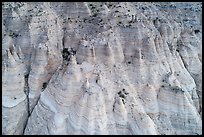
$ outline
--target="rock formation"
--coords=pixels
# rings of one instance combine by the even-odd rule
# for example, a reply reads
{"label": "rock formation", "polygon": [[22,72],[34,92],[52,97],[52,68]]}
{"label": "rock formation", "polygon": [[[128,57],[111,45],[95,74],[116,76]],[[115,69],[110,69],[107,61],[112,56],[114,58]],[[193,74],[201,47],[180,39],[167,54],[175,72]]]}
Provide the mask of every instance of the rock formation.
{"label": "rock formation", "polygon": [[121,134],[126,135],[130,134],[143,135],[179,135],[184,134],[189,135],[202,134],[202,27],[202,3],[196,2],[192,3],[184,2],[171,3],[167,2],[89,2],[30,2],[26,3],[20,2],[3,2],[2,7],[2,128],[2,134],[48,135],[69,134]]}

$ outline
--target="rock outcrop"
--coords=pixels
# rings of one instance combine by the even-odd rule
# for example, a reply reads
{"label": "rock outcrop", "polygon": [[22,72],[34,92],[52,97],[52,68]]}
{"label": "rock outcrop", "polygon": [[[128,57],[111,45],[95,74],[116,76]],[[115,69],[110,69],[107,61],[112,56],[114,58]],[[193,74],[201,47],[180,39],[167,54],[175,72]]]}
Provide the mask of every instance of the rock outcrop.
{"label": "rock outcrop", "polygon": [[171,3],[167,2],[91,2],[31,2],[27,3],[19,2],[3,2],[2,7],[2,134],[48,135],[69,134],[101,134],[172,135],[179,135],[184,134],[189,135],[202,134],[202,27],[202,3],[196,2],[192,3],[184,2]]}

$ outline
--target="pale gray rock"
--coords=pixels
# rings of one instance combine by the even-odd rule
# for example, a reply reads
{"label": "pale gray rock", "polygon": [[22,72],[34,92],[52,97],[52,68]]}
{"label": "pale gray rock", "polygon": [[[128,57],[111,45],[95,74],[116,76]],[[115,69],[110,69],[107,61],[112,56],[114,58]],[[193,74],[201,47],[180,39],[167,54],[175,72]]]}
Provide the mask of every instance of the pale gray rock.
{"label": "pale gray rock", "polygon": [[120,134],[125,135],[191,135],[202,134],[202,15],[202,3],[196,2],[192,3],[184,2],[104,2],[31,2],[27,3],[21,2],[3,2],[2,7],[2,134],[49,135],[88,135],[99,134],[116,135]]}

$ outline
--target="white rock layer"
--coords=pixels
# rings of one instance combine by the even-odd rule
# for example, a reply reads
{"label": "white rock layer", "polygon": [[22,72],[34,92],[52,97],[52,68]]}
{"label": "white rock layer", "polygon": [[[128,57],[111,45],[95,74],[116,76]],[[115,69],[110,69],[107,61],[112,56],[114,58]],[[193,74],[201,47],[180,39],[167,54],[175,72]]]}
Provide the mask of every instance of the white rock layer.
{"label": "white rock layer", "polygon": [[196,2],[192,3],[184,2],[173,3],[165,2],[158,3],[136,2],[98,2],[94,3],[80,2],[31,2],[27,3],[17,2],[3,2],[2,7],[2,120],[2,134],[50,135],[61,135],[75,134],[85,135],[89,134],[158,135],[202,134],[202,42],[202,18],[201,14],[202,8],[201,3]]}

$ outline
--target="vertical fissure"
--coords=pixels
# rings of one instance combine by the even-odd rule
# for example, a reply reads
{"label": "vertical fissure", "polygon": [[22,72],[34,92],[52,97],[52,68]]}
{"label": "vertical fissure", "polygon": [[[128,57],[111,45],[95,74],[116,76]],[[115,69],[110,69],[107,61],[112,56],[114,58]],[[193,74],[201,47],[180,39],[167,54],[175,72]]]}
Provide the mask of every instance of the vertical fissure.
{"label": "vertical fissure", "polygon": [[24,134],[27,124],[28,120],[30,116],[30,109],[29,96],[29,86],[28,81],[29,73],[25,75],[24,78],[25,81],[24,92],[26,96],[27,105],[26,103],[27,106],[26,106],[28,117],[27,115],[26,121],[24,127],[23,134]]}
{"label": "vertical fissure", "polygon": [[29,99],[29,89],[28,78],[29,74],[27,74],[23,77],[25,78],[25,82],[24,93],[26,94],[27,106],[27,110],[28,116],[30,116],[30,112]]}

